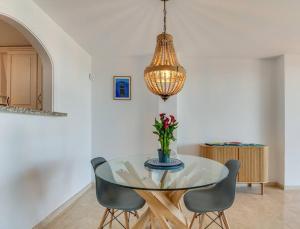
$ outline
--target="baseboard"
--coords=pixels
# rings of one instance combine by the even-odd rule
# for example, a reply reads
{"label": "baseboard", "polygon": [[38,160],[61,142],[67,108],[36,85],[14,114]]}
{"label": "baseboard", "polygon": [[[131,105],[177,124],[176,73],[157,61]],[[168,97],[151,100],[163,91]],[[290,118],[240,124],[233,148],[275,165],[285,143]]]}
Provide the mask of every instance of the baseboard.
{"label": "baseboard", "polygon": [[43,220],[35,226],[34,225],[33,229],[40,229],[44,228],[57,217],[59,216],[64,212],[74,203],[89,189],[91,188],[93,184],[91,183],[90,183],[79,192],[72,197],[59,207],[51,213]]}
{"label": "baseboard", "polygon": [[[273,182],[275,181],[271,182],[266,182],[263,184],[267,187],[270,187],[279,188],[284,190],[284,186],[281,184],[277,182]],[[258,184],[260,185],[261,183],[256,182],[254,183],[250,183],[252,184],[256,185],[254,184]],[[237,183],[240,184],[249,184],[247,183]],[[300,186],[299,187],[300,189]]]}
{"label": "baseboard", "polygon": [[284,185],[280,183],[277,183],[277,185],[280,189],[285,190]]}
{"label": "baseboard", "polygon": [[291,185],[286,185],[282,187],[284,188],[282,189],[287,190],[300,190],[300,186],[299,185],[289,186]]}
{"label": "baseboard", "polygon": [[281,185],[277,182],[267,182],[265,185],[265,186],[270,187],[282,188],[281,187]]}
{"label": "baseboard", "polygon": [[266,185],[266,186],[277,187],[283,190],[298,190],[300,189],[300,185],[290,186],[288,185],[284,185],[278,182],[268,182]]}

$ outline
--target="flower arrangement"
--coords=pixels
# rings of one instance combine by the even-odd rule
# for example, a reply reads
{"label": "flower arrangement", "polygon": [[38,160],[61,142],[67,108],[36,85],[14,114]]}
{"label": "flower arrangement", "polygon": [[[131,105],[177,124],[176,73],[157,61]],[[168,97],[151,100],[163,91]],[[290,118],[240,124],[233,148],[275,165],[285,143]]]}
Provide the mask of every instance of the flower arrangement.
{"label": "flower arrangement", "polygon": [[162,148],[158,150],[159,156],[159,161],[162,162],[168,162],[170,157],[170,145],[171,141],[175,141],[176,140],[173,133],[176,128],[177,130],[178,124],[178,123],[173,115],[171,115],[167,116],[164,112],[160,114],[160,118],[159,120],[155,119],[155,123],[153,126],[155,127],[155,131],[152,132],[157,135],[158,135],[158,139]]}

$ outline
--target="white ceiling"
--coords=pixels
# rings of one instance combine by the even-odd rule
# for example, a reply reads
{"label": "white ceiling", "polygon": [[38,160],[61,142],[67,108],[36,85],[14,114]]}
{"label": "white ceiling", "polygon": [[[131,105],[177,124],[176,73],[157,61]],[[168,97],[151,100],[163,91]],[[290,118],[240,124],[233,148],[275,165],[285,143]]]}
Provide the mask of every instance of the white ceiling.
{"label": "white ceiling", "polygon": [[[300,0],[170,0],[168,4],[168,32],[174,35],[176,49],[181,55],[192,56],[268,57],[285,53],[300,53]],[[155,45],[156,36],[162,29],[162,2],[158,0],[33,0],[57,22],[69,34],[92,55],[116,55],[121,56],[148,55],[153,53]]]}

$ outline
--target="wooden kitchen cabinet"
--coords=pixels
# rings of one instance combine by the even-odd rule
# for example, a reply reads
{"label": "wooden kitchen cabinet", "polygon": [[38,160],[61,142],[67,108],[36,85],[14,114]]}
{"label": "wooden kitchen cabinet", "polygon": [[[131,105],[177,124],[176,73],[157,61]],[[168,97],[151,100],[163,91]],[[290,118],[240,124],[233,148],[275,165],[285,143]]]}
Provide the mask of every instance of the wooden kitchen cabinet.
{"label": "wooden kitchen cabinet", "polygon": [[[2,95],[9,97],[9,105],[19,107],[35,109],[42,109],[41,103],[42,97],[42,78],[41,63],[39,60],[38,55],[33,48],[29,47],[17,48],[8,47],[10,48],[1,48],[0,51],[5,58],[5,61],[2,57],[2,65],[5,66],[5,71],[2,71],[1,76],[1,81]],[[4,89],[4,81],[6,87]]]}

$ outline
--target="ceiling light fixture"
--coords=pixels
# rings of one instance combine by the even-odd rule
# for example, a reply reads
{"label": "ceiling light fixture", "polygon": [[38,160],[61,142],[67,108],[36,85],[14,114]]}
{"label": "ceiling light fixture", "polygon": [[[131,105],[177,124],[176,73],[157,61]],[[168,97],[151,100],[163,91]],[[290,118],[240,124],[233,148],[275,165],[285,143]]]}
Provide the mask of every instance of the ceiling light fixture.
{"label": "ceiling light fixture", "polygon": [[166,0],[162,0],[164,5],[164,22],[163,33],[157,36],[157,43],[154,55],[151,64],[145,69],[144,74],[144,78],[147,86],[150,91],[155,94],[158,95],[165,101],[171,96],[177,94],[183,88],[186,77],[186,73],[184,68],[178,62],[173,43],[173,39],[172,35],[166,33],[166,17],[167,13],[166,8]]}

